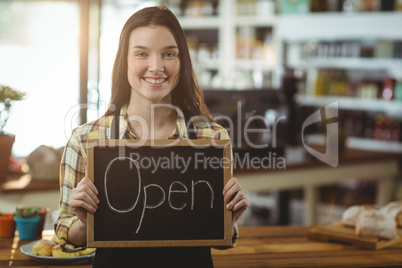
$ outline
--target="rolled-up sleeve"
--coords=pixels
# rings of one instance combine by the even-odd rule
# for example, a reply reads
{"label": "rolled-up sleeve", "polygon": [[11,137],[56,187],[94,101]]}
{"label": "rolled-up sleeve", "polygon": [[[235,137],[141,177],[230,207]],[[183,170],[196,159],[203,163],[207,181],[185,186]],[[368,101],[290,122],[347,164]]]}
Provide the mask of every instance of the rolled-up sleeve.
{"label": "rolled-up sleeve", "polygon": [[59,211],[59,216],[54,225],[54,230],[60,246],[63,251],[68,252],[80,251],[86,247],[78,247],[68,242],[68,233],[71,226],[78,218],[69,205],[69,202],[72,190],[85,175],[86,166],[85,165],[86,154],[77,134],[76,131],[74,131],[64,150],[60,166],[60,188]]}

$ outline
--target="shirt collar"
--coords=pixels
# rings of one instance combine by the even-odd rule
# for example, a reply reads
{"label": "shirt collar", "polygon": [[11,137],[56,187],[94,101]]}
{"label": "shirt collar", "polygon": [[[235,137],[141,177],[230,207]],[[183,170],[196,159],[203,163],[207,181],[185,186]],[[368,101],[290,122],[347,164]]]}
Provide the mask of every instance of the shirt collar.
{"label": "shirt collar", "polygon": [[[177,115],[176,127],[173,132],[169,139],[187,139],[188,135],[187,129],[186,126],[186,122],[183,113],[180,108],[176,107]],[[119,139],[129,138],[133,138],[136,139],[137,137],[132,133],[128,127],[128,125],[127,118],[128,120],[127,111],[127,105],[123,105],[121,109],[120,108],[119,125],[119,136],[118,134]]]}

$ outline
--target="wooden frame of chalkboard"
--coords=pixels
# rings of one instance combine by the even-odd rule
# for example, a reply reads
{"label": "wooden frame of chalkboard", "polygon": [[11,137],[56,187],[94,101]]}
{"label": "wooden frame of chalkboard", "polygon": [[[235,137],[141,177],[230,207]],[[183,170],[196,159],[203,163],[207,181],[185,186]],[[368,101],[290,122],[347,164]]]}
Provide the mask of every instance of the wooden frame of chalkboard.
{"label": "wooden frame of chalkboard", "polygon": [[89,143],[87,164],[89,178],[93,181],[99,192],[98,197],[100,201],[96,213],[87,212],[87,247],[165,247],[188,246],[232,246],[232,214],[225,206],[225,202],[223,198],[223,188],[232,175],[230,140],[198,139],[196,140],[97,140]]}

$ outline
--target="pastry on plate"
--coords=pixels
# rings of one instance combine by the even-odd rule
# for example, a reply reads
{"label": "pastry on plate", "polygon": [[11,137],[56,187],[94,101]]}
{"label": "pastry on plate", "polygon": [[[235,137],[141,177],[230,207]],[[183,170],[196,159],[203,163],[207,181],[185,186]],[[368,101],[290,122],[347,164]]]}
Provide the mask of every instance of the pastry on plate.
{"label": "pastry on plate", "polygon": [[51,240],[42,239],[40,240],[34,244],[32,251],[32,255],[33,254],[41,256],[52,256],[52,252],[53,246],[57,245],[56,244],[55,242]]}

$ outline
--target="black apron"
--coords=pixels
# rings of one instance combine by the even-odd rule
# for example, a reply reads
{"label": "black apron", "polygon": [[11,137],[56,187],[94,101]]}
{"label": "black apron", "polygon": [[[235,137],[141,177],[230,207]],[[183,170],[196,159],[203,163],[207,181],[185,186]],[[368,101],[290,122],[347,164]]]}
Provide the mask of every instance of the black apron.
{"label": "black apron", "polygon": [[[149,248],[98,248],[96,251],[93,267],[98,268],[108,267],[113,268],[129,267],[150,268],[170,267],[179,268],[213,268],[213,263],[211,255],[211,247],[151,247]],[[119,112],[114,117],[111,128],[111,139],[119,139]],[[192,123],[190,121],[190,126],[188,131],[190,139],[197,139]]]}

